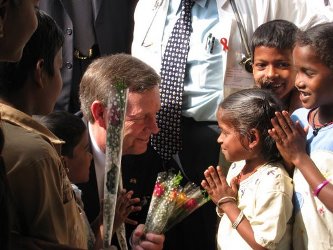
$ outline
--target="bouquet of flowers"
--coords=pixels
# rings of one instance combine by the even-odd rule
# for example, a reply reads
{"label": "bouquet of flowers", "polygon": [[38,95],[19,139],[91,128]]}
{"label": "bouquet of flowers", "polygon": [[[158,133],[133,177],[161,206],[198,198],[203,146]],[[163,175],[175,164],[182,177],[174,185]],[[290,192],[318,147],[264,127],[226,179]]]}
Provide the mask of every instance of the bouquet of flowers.
{"label": "bouquet of flowers", "polygon": [[160,172],[157,177],[150,205],[145,224],[145,232],[164,233],[176,224],[178,223],[204,204],[210,199],[204,190],[193,183],[189,182],[183,187],[179,184],[183,177],[182,177],[180,173],[176,174],[171,171],[167,172]]}

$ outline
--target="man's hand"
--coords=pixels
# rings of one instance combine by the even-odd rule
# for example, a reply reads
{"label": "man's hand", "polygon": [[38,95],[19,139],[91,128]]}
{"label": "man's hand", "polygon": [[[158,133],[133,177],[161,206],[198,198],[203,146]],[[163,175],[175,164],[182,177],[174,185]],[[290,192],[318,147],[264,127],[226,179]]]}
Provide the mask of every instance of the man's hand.
{"label": "man's hand", "polygon": [[165,238],[164,235],[151,233],[144,234],[144,226],[145,225],[142,224],[138,225],[134,232],[133,232],[131,241],[132,249],[135,250],[162,250]]}

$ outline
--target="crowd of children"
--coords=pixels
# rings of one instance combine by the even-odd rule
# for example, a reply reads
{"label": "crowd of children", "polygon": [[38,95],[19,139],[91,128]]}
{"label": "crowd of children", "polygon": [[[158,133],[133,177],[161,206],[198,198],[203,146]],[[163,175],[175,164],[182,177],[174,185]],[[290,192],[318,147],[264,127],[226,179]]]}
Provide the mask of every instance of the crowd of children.
{"label": "crowd of children", "polygon": [[[259,26],[253,34],[251,44],[253,75],[257,87],[239,91],[228,96],[217,107],[216,116],[221,133],[217,139],[226,160],[232,163],[227,174],[222,172],[222,166],[209,166],[203,174],[204,179],[201,184],[216,205],[216,213],[220,218],[217,234],[218,249],[297,249],[333,249],[333,39],[333,23],[319,24],[305,30],[299,30],[294,24],[284,20],[273,20]],[[89,181],[89,169],[92,157],[87,126],[78,116],[65,112],[51,113],[62,86],[61,78],[63,34],[52,18],[37,10],[38,28],[27,43],[36,27],[36,20],[31,16],[27,24],[18,19],[26,29],[15,48],[10,48],[10,42],[4,40],[3,27],[0,26],[0,59],[7,61],[21,61],[0,63],[0,113],[1,117],[0,144],[0,206],[1,210],[0,233],[0,247],[7,250],[11,246],[17,249],[100,249],[102,245],[102,214],[91,226],[86,218],[80,190],[75,184]],[[116,211],[115,230],[123,223],[131,213],[140,210],[131,206],[140,200],[132,197],[133,191],[122,190],[118,197]],[[144,239],[141,225],[139,232],[134,233],[134,249],[159,249],[163,247],[164,236],[152,235]],[[23,1],[20,6],[27,14],[38,1]],[[6,10],[10,14],[15,1],[11,0]],[[40,120],[31,116],[41,114]],[[157,132],[155,117],[152,122]],[[4,21],[0,12],[0,24]],[[0,10],[4,1],[0,1]],[[9,56],[8,50],[14,51]]]}
{"label": "crowd of children", "polygon": [[[252,39],[253,73],[258,87],[273,90],[269,93],[258,89],[252,89],[238,92],[227,97],[219,106],[217,114],[221,134],[218,140],[226,159],[233,162],[226,178],[219,166],[215,169],[212,165],[205,171],[202,186],[207,190],[216,206],[216,212],[221,218],[217,237],[219,249],[329,249],[333,248],[333,187],[332,183],[333,157],[332,147],[333,109],[333,23],[320,24],[303,31],[299,30],[291,23],[281,20],[276,20],[264,24],[257,29]],[[283,102],[283,112],[278,106],[273,94]]]}

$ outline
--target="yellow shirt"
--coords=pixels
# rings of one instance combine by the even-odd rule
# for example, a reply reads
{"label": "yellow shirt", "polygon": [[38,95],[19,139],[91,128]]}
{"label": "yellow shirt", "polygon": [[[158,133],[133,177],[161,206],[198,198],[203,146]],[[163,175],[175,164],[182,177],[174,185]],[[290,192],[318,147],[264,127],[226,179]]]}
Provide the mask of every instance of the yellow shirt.
{"label": "yellow shirt", "polygon": [[[39,239],[50,243],[61,244],[83,249],[87,249],[87,237],[84,230],[84,224],[80,216],[79,210],[75,201],[71,184],[68,178],[60,157],[60,147],[62,142],[46,128],[34,120],[30,116],[4,104],[0,104],[0,113],[5,142],[2,154],[6,168],[7,176],[11,193],[13,224],[12,233],[33,239]],[[15,248],[15,242],[12,242],[13,247]]]}
{"label": "yellow shirt", "polygon": [[[292,203],[293,187],[292,179],[288,175],[283,166],[277,162],[272,162],[259,167],[256,172],[241,182],[238,192],[238,206],[243,212],[245,217],[248,219],[254,233],[254,237],[257,243],[268,249],[274,249],[289,250],[291,245],[291,224],[288,223],[292,215],[293,207]],[[220,222],[218,232],[218,250],[230,249],[239,250],[248,250],[252,249],[236,230],[232,228],[232,224],[227,215],[225,213]],[[230,167],[227,178],[228,183],[239,174],[245,164],[245,161],[234,162]]]}

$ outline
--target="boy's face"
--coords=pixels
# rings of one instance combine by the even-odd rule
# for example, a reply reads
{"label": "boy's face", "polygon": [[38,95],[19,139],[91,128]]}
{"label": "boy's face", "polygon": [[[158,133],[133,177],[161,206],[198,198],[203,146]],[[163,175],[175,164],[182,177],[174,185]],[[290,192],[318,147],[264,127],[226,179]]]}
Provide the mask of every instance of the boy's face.
{"label": "boy's face", "polygon": [[295,82],[296,86],[300,93],[300,99],[302,103],[303,107],[309,109],[325,105],[332,106],[333,102],[333,71],[324,64],[322,62],[316,55],[313,50],[310,46],[305,46],[301,47],[296,45],[293,52],[294,62],[297,73]]}
{"label": "boy's face", "polygon": [[92,158],[92,153],[91,155],[89,140],[89,136],[87,131],[86,130],[83,134],[81,139],[78,144],[74,147],[73,152],[73,157],[64,156],[67,166],[70,170],[68,174],[69,176],[70,181],[74,183],[83,183],[88,181],[89,179],[89,171]]}
{"label": "boy's face", "polygon": [[286,49],[280,49],[262,46],[260,46],[255,48],[254,55],[253,70],[253,74],[255,81],[256,85],[261,88],[269,89],[280,99],[285,100],[290,96],[291,92],[294,88],[296,74],[293,65],[292,50]]}
{"label": "boy's face", "polygon": [[0,21],[4,23],[3,24],[4,37],[0,39],[0,59],[11,61],[17,61],[21,58],[23,49],[25,45],[28,41],[33,33],[36,29],[38,24],[36,14],[36,9],[39,5],[39,0],[20,0],[17,6],[15,6],[7,0],[7,7],[6,14],[3,20]]}
{"label": "boy's face", "polygon": [[39,114],[41,115],[45,115],[51,113],[54,108],[57,99],[60,93],[62,87],[62,83],[61,70],[63,62],[62,61],[62,49],[59,49],[55,56],[53,64],[54,72],[53,76],[48,75],[45,71],[43,71],[44,86],[45,86],[41,97],[41,103],[43,103],[43,105],[41,105],[41,110],[39,110]]}

